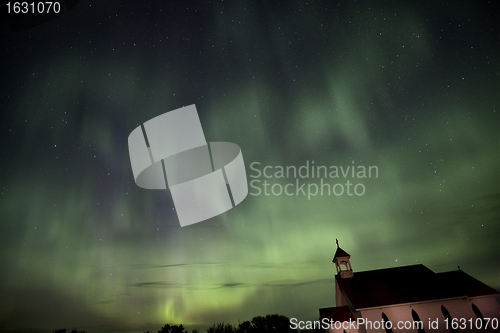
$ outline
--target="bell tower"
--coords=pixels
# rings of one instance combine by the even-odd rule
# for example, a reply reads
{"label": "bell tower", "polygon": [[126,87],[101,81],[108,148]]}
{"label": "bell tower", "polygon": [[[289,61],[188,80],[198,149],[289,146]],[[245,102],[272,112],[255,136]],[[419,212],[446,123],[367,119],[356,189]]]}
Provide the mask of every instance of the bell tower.
{"label": "bell tower", "polygon": [[350,255],[342,249],[339,246],[338,240],[336,239],[337,248],[336,252],[332,261],[336,264],[337,275],[340,275],[341,278],[350,278],[354,276],[350,262]]}

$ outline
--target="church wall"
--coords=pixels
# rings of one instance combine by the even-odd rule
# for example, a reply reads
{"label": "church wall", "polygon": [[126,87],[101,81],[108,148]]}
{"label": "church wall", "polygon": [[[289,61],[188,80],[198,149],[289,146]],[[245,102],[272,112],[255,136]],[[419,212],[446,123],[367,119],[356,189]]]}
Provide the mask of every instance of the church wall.
{"label": "church wall", "polygon": [[479,310],[484,318],[496,318],[499,322],[498,324],[499,328],[496,330],[489,330],[495,332],[500,332],[500,305],[499,304],[495,297],[478,297],[474,298],[469,298],[467,307],[470,309],[471,315],[473,319],[477,318],[475,314],[472,309],[472,304],[474,304]]}
{"label": "church wall", "polygon": [[[460,319],[464,318],[467,320],[472,319],[473,324],[477,318],[472,309],[470,301],[465,298],[459,300],[443,302],[442,305],[446,307],[450,314],[452,318],[460,320]],[[484,332],[484,330],[476,330],[474,323],[471,330],[470,323],[468,323],[468,332]],[[442,311],[440,316],[445,317],[442,315]],[[443,319],[443,326],[444,324],[444,317]]]}
{"label": "church wall", "polygon": [[[344,329],[343,328],[337,329],[331,328],[327,330],[325,330],[325,332],[332,333],[343,333],[344,331]],[[354,329],[346,328],[345,331],[347,333],[367,333],[365,332],[359,331],[356,329]],[[347,327],[347,323],[346,326]]]}
{"label": "church wall", "polygon": [[[367,333],[365,329],[362,327],[358,331],[357,327],[358,329],[357,325],[353,325],[347,326],[349,324],[346,324],[345,328],[341,328],[337,329],[333,328],[329,328],[328,330],[325,330],[325,332],[332,333]],[[361,317],[361,315],[359,312],[355,312],[357,313],[354,313],[355,319],[352,321],[357,322],[357,319]]]}
{"label": "church wall", "polygon": [[[440,307],[444,306],[448,311],[452,318],[464,318],[466,319],[473,318],[473,313],[467,309],[467,299],[463,299],[441,300],[414,304],[409,309],[410,315],[411,317],[411,309],[415,310],[423,324],[426,332],[451,332],[449,328],[447,329],[444,315]],[[468,330],[468,332],[475,332],[475,330]],[[451,325],[450,320],[447,324]]]}
{"label": "church wall", "polygon": [[[475,320],[477,318],[472,309],[472,302],[476,305],[481,312],[484,318],[497,318],[499,321],[500,306],[494,297],[484,297],[470,300],[466,298],[447,300],[441,300],[422,303],[411,304],[381,308],[377,308],[361,311],[361,315],[367,321],[373,322],[382,320],[382,312],[386,315],[393,325],[392,330],[394,333],[403,332],[417,332],[417,329],[408,325],[413,322],[412,311],[414,309],[423,325],[425,332],[440,333],[448,333],[452,331],[447,328],[441,306],[445,307],[453,318],[466,318],[467,332],[484,332],[484,330],[475,329]],[[384,328],[377,328],[374,323],[372,327],[365,325],[367,333],[385,333]],[[407,326],[406,330],[404,327],[398,328],[398,321]],[[500,329],[494,330],[490,328],[489,332],[500,332]],[[470,325],[469,319],[472,319],[472,328]],[[447,321],[451,326],[451,320]]]}
{"label": "church wall", "polygon": [[339,287],[336,278],[335,281],[335,291],[336,307],[344,306],[348,305]]}
{"label": "church wall", "polygon": [[392,324],[393,325],[392,330],[394,333],[403,332],[410,332],[406,329],[398,329],[396,326],[397,322],[400,321],[404,322],[406,321],[413,322],[411,315],[411,310],[409,306],[392,306],[394,307],[378,308],[360,311],[362,316],[365,320],[373,323],[371,326],[367,324],[365,327],[367,333],[385,333],[385,329],[381,327],[377,328],[379,324],[382,320],[382,313],[384,313]]}
{"label": "church wall", "polygon": [[472,304],[476,305],[481,312],[484,318],[491,318],[496,317],[496,318],[500,317],[500,306],[495,297],[478,297],[474,298],[469,298],[470,306],[472,310]]}
{"label": "church wall", "polygon": [[[409,310],[411,316],[411,310],[415,310],[423,324],[424,328],[427,332],[450,332],[450,330],[446,328],[445,322],[445,318],[441,310],[441,306],[444,305],[450,312],[450,308],[456,308],[457,305],[450,304],[457,301],[444,301],[440,300],[433,302],[419,303],[412,305]],[[461,309],[460,312],[464,312]]]}

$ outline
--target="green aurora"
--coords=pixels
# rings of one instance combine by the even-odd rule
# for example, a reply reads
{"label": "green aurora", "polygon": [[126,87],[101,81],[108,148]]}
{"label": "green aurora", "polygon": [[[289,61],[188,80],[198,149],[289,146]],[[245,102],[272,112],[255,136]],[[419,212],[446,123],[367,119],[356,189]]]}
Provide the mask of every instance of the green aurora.
{"label": "green aurora", "polygon": [[[499,62],[498,25],[494,21],[494,5],[488,2],[447,5],[443,3],[382,1],[333,3],[296,1],[276,3],[212,1],[206,5],[124,1],[83,2],[55,21],[18,33],[3,33],[0,102],[2,112],[0,230],[0,330],[40,331],[76,327],[92,332],[156,330],[166,323],[203,328],[220,321],[236,323],[273,312],[305,320],[318,319],[318,309],[335,305],[333,257],[336,237],[350,256],[354,272],[420,263],[437,272],[459,268],[490,286],[500,289],[499,130]],[[260,171],[266,166],[302,166],[308,162],[326,166],[377,166],[379,177],[323,179],[330,184],[350,182],[364,184],[364,195],[250,195],[234,209],[201,223],[181,228],[169,192],[145,190],[134,185],[126,139],[134,128],[159,114],[196,103],[206,140],[234,142],[241,147],[249,182],[256,178],[250,163],[259,162]],[[297,178],[263,178],[257,179],[284,186]],[[320,184],[320,178],[306,178],[300,182]]]}

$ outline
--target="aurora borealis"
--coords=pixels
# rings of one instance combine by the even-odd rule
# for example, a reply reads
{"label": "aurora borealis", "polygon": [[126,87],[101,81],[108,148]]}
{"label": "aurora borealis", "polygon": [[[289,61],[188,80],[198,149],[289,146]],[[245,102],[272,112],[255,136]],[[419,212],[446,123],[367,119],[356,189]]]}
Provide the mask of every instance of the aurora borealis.
{"label": "aurora borealis", "polygon": [[[437,272],[460,269],[496,289],[500,289],[499,66],[499,31],[494,2],[378,1],[240,1],[180,2],[167,1],[81,1],[75,8],[54,21],[17,33],[2,30],[0,106],[1,110],[0,291],[0,331],[50,332],[63,327],[95,332],[153,332],[168,323],[203,329],[219,321],[235,324],[259,315],[275,313],[304,320],[318,319],[318,309],[335,305],[333,257],[338,239],[341,247],[350,254],[353,272],[420,263]],[[290,183],[363,183],[364,195],[272,195],[250,195],[235,208],[211,219],[181,229],[169,191],[144,190],[134,184],[127,144],[128,134],[140,124],[163,113],[195,103],[207,141],[233,142],[241,148],[248,178],[285,186]],[[314,166],[339,167],[339,178],[275,177],[277,166],[298,168],[314,161]],[[377,166],[378,177],[343,177],[340,167]],[[272,178],[258,177],[251,164],[263,171],[267,165]]]}

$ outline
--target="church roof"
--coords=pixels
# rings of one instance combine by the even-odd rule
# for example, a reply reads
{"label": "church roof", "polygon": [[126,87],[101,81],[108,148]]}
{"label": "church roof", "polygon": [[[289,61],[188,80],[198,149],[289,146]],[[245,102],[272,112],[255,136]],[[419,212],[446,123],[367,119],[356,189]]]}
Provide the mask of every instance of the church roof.
{"label": "church roof", "polygon": [[489,295],[499,295],[500,293],[496,290],[481,282],[461,270],[452,271],[439,273],[436,274],[442,282],[443,284],[447,284],[452,289],[458,291],[463,294],[465,294],[469,297],[473,297]]}
{"label": "church roof", "polygon": [[344,257],[350,257],[350,255],[349,254],[339,247],[338,247],[335,253],[334,257],[332,261],[334,262],[335,260],[335,258]]}
{"label": "church roof", "polygon": [[340,306],[342,307],[337,307],[323,308],[319,309],[320,315],[320,319],[327,318],[328,318],[334,321],[342,322],[347,321],[347,322],[352,321],[356,321],[356,319],[348,306]]}
{"label": "church roof", "polygon": [[471,296],[498,295],[499,292],[460,270],[441,273],[435,273],[422,264],[360,272],[355,272],[353,277],[343,279],[337,274],[336,279],[342,293],[355,310],[366,308],[417,302],[464,296]]}

